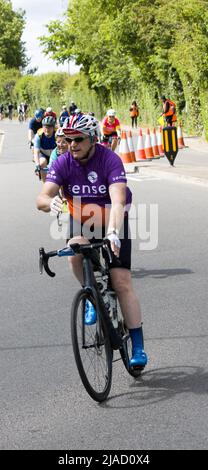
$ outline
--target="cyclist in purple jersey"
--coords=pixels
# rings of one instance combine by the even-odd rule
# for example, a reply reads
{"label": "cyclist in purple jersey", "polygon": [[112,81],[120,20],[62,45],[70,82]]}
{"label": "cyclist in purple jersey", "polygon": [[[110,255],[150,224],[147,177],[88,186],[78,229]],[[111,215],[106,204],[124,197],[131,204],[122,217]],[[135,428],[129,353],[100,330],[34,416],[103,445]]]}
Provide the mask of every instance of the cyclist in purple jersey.
{"label": "cyclist in purple jersey", "polygon": [[[99,124],[95,117],[88,115],[84,115],[72,121],[67,128],[63,128],[66,138],[69,144],[69,151],[62,155],[58,159],[51,167],[42,190],[37,199],[37,208],[46,212],[51,211],[56,214],[62,211],[62,201],[58,194],[60,186],[62,186],[64,195],[68,201],[70,216],[68,243],[84,243],[97,240],[105,236],[110,240],[113,253],[113,261],[110,265],[110,272],[112,285],[117,294],[123,315],[132,340],[132,357],[129,362],[131,367],[144,367],[147,362],[147,356],[144,351],[140,304],[133,288],[131,276],[131,241],[128,223],[128,212],[131,202],[131,193],[127,185],[124,167],[119,156],[110,150],[97,143],[97,137],[99,133]],[[82,284],[83,282],[80,255],[70,258],[74,274]],[[89,301],[85,313],[85,323],[89,325],[96,321],[96,313],[92,304]]]}

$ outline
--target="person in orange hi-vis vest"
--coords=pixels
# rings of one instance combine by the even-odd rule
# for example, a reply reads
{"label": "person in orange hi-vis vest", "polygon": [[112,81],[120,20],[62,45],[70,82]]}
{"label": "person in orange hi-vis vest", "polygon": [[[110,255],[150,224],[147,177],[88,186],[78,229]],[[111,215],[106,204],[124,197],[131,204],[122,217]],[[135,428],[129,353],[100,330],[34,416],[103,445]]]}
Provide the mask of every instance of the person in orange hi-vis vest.
{"label": "person in orange hi-vis vest", "polygon": [[137,119],[139,115],[139,109],[137,104],[136,101],[132,101],[132,103],[129,110],[132,123],[132,129],[135,125],[135,129],[137,126]]}
{"label": "person in orange hi-vis vest", "polygon": [[172,100],[168,99],[163,95],[162,95],[160,99],[162,101],[163,111],[162,115],[166,121],[168,126],[174,126],[177,120],[176,110],[176,106],[174,102]]}

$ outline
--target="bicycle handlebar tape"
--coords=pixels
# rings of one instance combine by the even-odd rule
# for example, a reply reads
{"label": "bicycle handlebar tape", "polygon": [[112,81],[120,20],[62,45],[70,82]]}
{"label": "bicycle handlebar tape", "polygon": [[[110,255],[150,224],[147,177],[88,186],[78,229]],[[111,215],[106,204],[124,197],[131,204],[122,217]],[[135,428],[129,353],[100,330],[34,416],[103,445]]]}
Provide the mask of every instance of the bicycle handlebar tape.
{"label": "bicycle handlebar tape", "polygon": [[128,144],[127,140],[126,131],[122,131],[121,134],[121,140],[119,150],[120,159],[121,158],[123,163],[130,163],[132,162],[131,153]]}
{"label": "bicycle handlebar tape", "polygon": [[141,161],[146,160],[146,157],[144,147],[144,141],[142,133],[142,128],[139,128],[139,132],[137,144],[136,155],[136,161]]}

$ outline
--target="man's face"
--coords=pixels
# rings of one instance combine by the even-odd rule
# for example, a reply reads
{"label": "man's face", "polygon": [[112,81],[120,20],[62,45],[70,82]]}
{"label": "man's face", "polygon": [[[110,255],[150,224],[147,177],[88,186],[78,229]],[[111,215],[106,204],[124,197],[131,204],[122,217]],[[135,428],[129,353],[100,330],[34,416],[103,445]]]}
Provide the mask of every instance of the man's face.
{"label": "man's face", "polygon": [[54,131],[54,127],[52,126],[43,126],[43,130],[44,134],[48,137],[51,137],[52,136]]}
{"label": "man's face", "polygon": [[113,114],[112,116],[108,116],[108,119],[109,123],[114,123],[115,119],[115,117]]}
{"label": "man's face", "polygon": [[69,144],[69,150],[71,154],[74,158],[76,160],[82,160],[88,153],[92,146],[89,136],[83,135],[85,134],[81,134],[72,136],[74,135],[67,136],[68,146]]}

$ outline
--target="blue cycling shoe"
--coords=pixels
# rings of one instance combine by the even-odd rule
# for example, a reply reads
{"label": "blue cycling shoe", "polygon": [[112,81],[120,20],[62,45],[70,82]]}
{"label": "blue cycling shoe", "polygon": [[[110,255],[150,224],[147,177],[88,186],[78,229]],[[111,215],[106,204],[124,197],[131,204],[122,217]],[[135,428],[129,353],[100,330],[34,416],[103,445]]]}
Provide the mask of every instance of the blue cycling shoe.
{"label": "blue cycling shoe", "polygon": [[92,325],[96,323],[97,317],[96,311],[92,303],[87,299],[85,303],[85,316],[84,321],[85,325]]}
{"label": "blue cycling shoe", "polygon": [[144,368],[146,365],[148,361],[148,359],[147,355],[144,351],[144,350],[139,348],[135,348],[132,353],[132,357],[129,362],[130,367],[139,367]]}

